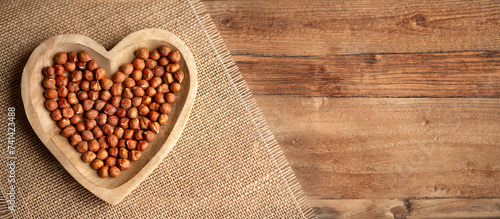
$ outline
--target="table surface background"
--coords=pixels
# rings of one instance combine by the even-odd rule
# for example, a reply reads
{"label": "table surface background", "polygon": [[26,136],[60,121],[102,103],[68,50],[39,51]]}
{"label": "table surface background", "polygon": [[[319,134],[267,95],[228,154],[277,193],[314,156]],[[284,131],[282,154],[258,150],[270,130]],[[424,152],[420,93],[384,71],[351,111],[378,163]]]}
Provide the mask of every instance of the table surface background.
{"label": "table surface background", "polygon": [[500,1],[470,1],[447,0],[437,2],[428,0],[405,1],[383,0],[340,1],[320,0],[296,0],[284,1],[272,0],[238,1],[208,0],[203,2],[255,97],[315,211],[319,218],[367,217],[393,218],[460,217],[489,217],[500,216],[500,34]]}

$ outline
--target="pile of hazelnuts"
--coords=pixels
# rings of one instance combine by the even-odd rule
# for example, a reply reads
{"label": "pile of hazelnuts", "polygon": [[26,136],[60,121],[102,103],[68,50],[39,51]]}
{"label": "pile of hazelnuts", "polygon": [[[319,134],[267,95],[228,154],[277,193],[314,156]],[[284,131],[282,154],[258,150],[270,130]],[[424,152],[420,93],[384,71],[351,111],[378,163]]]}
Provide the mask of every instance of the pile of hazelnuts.
{"label": "pile of hazelnuts", "polygon": [[114,74],[111,79],[106,77],[106,72],[104,68],[100,67],[87,51],[58,52],[54,58],[54,65],[43,68],[42,72],[44,76],[43,85],[45,89],[44,94],[46,98],[45,106],[51,113],[52,119],[57,122],[61,130],[60,134],[69,139],[70,144],[79,152],[83,154],[82,159],[85,163],[90,163],[92,168],[98,171],[100,177],[118,177],[122,171],[127,170],[130,166],[130,161],[136,161],[142,157],[142,151],[146,150],[159,132],[162,125],[166,124],[169,119],[168,115],[172,109],[171,104],[177,100],[176,93],[180,91],[182,82],[184,78],[184,72],[180,70],[179,62],[181,58],[179,51],[172,51],[168,46],[162,46],[155,50],[150,51],[146,48],[139,48],[135,53],[136,57],[133,62],[122,65],[119,71]]}

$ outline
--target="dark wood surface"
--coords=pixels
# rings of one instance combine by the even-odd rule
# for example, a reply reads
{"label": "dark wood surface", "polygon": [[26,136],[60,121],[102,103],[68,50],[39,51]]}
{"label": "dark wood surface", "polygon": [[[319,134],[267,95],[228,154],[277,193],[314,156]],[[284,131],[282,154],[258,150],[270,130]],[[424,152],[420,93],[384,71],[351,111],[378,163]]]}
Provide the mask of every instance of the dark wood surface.
{"label": "dark wood surface", "polygon": [[389,0],[331,1],[302,0],[230,1],[217,0],[203,2],[255,97],[318,217],[323,218],[365,217],[372,218],[441,218],[500,217],[500,1],[423,0],[402,2]]}

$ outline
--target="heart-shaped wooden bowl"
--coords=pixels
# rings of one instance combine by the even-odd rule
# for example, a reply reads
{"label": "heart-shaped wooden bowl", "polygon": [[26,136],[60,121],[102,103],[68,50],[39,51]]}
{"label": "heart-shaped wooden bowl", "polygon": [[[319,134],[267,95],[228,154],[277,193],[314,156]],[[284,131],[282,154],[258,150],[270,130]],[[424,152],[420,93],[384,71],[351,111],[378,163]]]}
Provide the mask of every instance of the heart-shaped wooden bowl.
{"label": "heart-shaped wooden bowl", "polygon": [[[194,58],[187,46],[178,38],[170,32],[159,29],[147,29],[130,34],[115,46],[112,50],[108,51],[96,41],[84,36],[71,34],[52,37],[41,44],[32,53],[23,71],[21,86],[23,102],[28,119],[35,132],[43,143],[69,173],[83,186],[98,197],[111,204],[117,204],[132,191],[162,162],[166,155],[170,152],[177,141],[188,119],[195,98],[197,86],[197,73]],[[69,143],[68,139],[60,135],[60,129],[52,119],[50,113],[44,106],[45,98],[43,94],[44,90],[42,83],[43,78],[42,71],[43,67],[54,65],[53,56],[59,52],[80,51],[84,50],[88,51],[101,67],[105,69],[109,78],[118,71],[121,65],[133,61],[135,57],[134,52],[141,47],[145,47],[151,50],[159,48],[162,44],[180,52],[182,57],[179,63],[185,75],[181,90],[178,94],[178,99],[172,106],[172,110],[169,114],[168,124],[162,125],[161,130],[140,159],[131,163],[130,168],[122,173],[118,178],[100,178],[95,170],[87,163],[82,162],[80,153]]]}

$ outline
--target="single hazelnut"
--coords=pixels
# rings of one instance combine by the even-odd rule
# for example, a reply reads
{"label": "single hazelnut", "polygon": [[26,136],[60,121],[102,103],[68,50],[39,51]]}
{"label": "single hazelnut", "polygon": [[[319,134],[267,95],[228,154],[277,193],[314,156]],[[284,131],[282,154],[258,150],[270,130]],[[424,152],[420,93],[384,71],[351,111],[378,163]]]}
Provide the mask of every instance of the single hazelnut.
{"label": "single hazelnut", "polygon": [[180,83],[182,83],[182,82],[184,79],[184,72],[182,71],[176,71],[173,75],[174,79]]}
{"label": "single hazelnut", "polygon": [[42,73],[45,77],[55,76],[53,75],[55,75],[55,71],[54,67],[50,66],[43,68]]}
{"label": "single hazelnut", "polygon": [[147,48],[143,47],[141,48],[137,50],[136,49],[135,55],[139,58],[144,60],[148,58],[149,58],[149,52]]}
{"label": "single hazelnut", "polygon": [[162,77],[165,73],[165,68],[162,66],[156,66],[153,70],[153,72],[152,70],[154,76],[158,77]]}
{"label": "single hazelnut", "polygon": [[65,128],[71,125],[71,121],[67,118],[61,118],[63,119],[59,120],[58,125],[60,128]]}
{"label": "single hazelnut", "polygon": [[130,79],[131,77],[134,81],[138,81],[142,79],[142,74],[143,74],[141,70],[134,70],[130,76]]}
{"label": "single hazelnut", "polygon": [[149,128],[152,132],[157,133],[159,133],[160,129],[160,124],[157,122],[151,122],[149,126]]}
{"label": "single hazelnut", "polygon": [[123,86],[125,86],[127,88],[131,88],[136,86],[136,81],[135,83],[134,79],[130,78],[128,78],[123,82]]}
{"label": "single hazelnut", "polygon": [[86,70],[86,65],[87,63],[79,61],[77,62],[76,63],[76,69],[79,70]]}
{"label": "single hazelnut", "polygon": [[144,140],[148,141],[146,142],[151,142],[153,141],[155,137],[155,133],[154,133],[151,131],[148,131],[144,132],[143,136]]}
{"label": "single hazelnut", "polygon": [[133,151],[130,151],[129,155],[129,159],[133,161],[137,161],[138,160],[142,157],[142,153],[141,152],[136,150],[131,150]]}
{"label": "single hazelnut", "polygon": [[57,76],[63,75],[66,71],[66,70],[63,65],[57,64],[52,67],[54,67],[55,75],[59,75]]}
{"label": "single hazelnut", "polygon": [[148,69],[152,69],[156,67],[157,66],[157,62],[154,60],[150,59],[146,59],[145,62],[145,67]]}
{"label": "single hazelnut", "polygon": [[68,101],[64,98],[59,98],[58,102],[57,100],[59,108],[59,109],[63,109],[64,108],[69,107],[71,106]]}
{"label": "single hazelnut", "polygon": [[167,58],[168,57],[162,57],[158,60],[157,61],[160,66],[165,66],[169,64],[169,62]]}
{"label": "single hazelnut", "polygon": [[120,71],[126,74],[126,75],[130,75],[134,69],[134,68],[133,64],[129,63],[127,63],[125,64],[120,67]]}
{"label": "single hazelnut", "polygon": [[62,109],[61,112],[63,117],[67,118],[71,118],[74,114],[74,112],[72,108],[70,107],[66,107]]}
{"label": "single hazelnut", "polygon": [[138,129],[140,128],[139,119],[135,118],[131,118],[133,119],[130,119],[129,126],[130,129]]}
{"label": "single hazelnut", "polygon": [[145,89],[149,88],[149,82],[145,80],[139,80],[136,84],[136,86],[144,90],[147,90]]}
{"label": "single hazelnut", "polygon": [[112,116],[108,116],[107,123],[108,124],[112,126],[114,126],[118,125],[119,119],[116,115],[110,115]]}
{"label": "single hazelnut", "polygon": [[161,85],[156,88],[158,89],[156,89],[158,94],[164,94],[169,92],[169,88],[168,84],[163,83],[162,85],[161,83]]}
{"label": "single hazelnut", "polygon": [[85,122],[80,122],[76,124],[75,123],[75,127],[77,131],[77,132],[81,132],[85,130],[86,129],[85,124]]}
{"label": "single hazelnut", "polygon": [[130,129],[126,129],[124,133],[124,134],[123,138],[126,139],[133,139],[134,130]]}
{"label": "single hazelnut", "polygon": [[132,139],[128,139],[127,141],[126,139],[126,145],[129,150],[135,150],[137,146],[137,141]]}
{"label": "single hazelnut", "polygon": [[148,81],[154,77],[154,75],[152,71],[153,70],[148,69],[144,69],[143,72],[142,79]]}
{"label": "single hazelnut", "polygon": [[110,134],[112,135],[108,135],[106,138],[106,143],[108,146],[113,147],[117,146],[118,142],[118,137],[117,139],[116,135]]}
{"label": "single hazelnut", "polygon": [[149,125],[151,121],[146,117],[142,117],[139,121],[139,124],[140,128],[145,130],[149,128]]}
{"label": "single hazelnut", "polygon": [[148,114],[148,118],[152,121],[150,122],[156,122],[160,114],[161,113],[159,113],[156,111],[152,111]]}
{"label": "single hazelnut", "polygon": [[111,125],[107,124],[103,124],[101,128],[104,134],[109,135],[113,134],[114,130],[114,129]]}
{"label": "single hazelnut", "polygon": [[132,89],[130,88],[125,88],[123,92],[123,97],[125,98],[132,99],[134,97],[133,94]]}
{"label": "single hazelnut", "polygon": [[78,82],[82,80],[83,76],[82,72],[78,70],[74,71],[71,74],[70,78],[72,82]]}
{"label": "single hazelnut", "polygon": [[95,101],[97,101],[99,98],[99,92],[97,91],[92,91],[92,90],[88,92],[89,99]]}
{"label": "single hazelnut", "polygon": [[100,85],[99,81],[93,81],[91,82],[90,83],[90,89],[93,91],[101,91],[102,89],[101,85]]}
{"label": "single hazelnut", "polygon": [[151,79],[149,83],[150,83],[150,87],[155,88],[161,85],[162,84],[162,80],[161,77],[155,77]]}
{"label": "single hazelnut", "polygon": [[102,125],[106,124],[107,120],[107,115],[103,113],[99,113],[96,119],[98,125],[102,126]]}
{"label": "single hazelnut", "polygon": [[85,117],[88,119],[96,119],[98,114],[100,113],[98,111],[94,109],[91,109],[89,110],[85,113]]}
{"label": "single hazelnut", "polygon": [[115,127],[114,132],[114,133],[117,137],[117,138],[121,139],[123,138],[124,130],[123,128],[119,127]]}
{"label": "single hazelnut", "polygon": [[57,101],[51,99],[47,99],[49,100],[46,100],[44,104],[47,109],[47,110],[52,111],[56,110],[58,108],[58,104]]}
{"label": "single hazelnut", "polygon": [[137,146],[137,150],[142,151],[146,150],[149,146],[149,143],[147,141],[143,140],[141,142],[140,140]]}
{"label": "single hazelnut", "polygon": [[73,115],[70,119],[69,117],[71,124],[75,125],[81,122],[82,120],[81,116],[79,115]]}
{"label": "single hazelnut", "polygon": [[86,153],[84,152],[88,151],[88,142],[86,141],[82,141],[78,143],[76,147],[77,151],[81,153]]}
{"label": "single hazelnut", "polygon": [[97,125],[97,121],[94,119],[86,119],[85,122],[85,126],[87,130],[91,130],[95,128]]}
{"label": "single hazelnut", "polygon": [[113,96],[110,91],[106,90],[102,91],[101,91],[100,95],[100,99],[106,102],[110,100],[112,97]]}
{"label": "single hazelnut", "polygon": [[144,131],[142,130],[135,130],[134,132],[133,139],[137,141],[143,140],[144,138]]}
{"label": "single hazelnut", "polygon": [[88,146],[88,150],[93,152],[97,152],[100,148],[100,146],[97,140],[95,139],[91,139],[93,140],[89,141]]}
{"label": "single hazelnut", "polygon": [[167,114],[161,114],[158,119],[158,123],[161,125],[163,125],[167,123],[169,118]]}
{"label": "single hazelnut", "polygon": [[138,70],[143,70],[145,67],[145,63],[143,59],[138,58],[134,60],[133,63],[134,68]]}
{"label": "single hazelnut", "polygon": [[138,111],[136,107],[133,107],[129,109],[127,113],[128,118],[137,118],[138,115]]}
{"label": "single hazelnut", "polygon": [[43,84],[44,88],[56,89],[56,86],[55,79],[54,79],[51,77],[47,77],[43,80]]}
{"label": "single hazelnut", "polygon": [[93,133],[92,132],[88,130],[85,130],[81,132],[82,139],[85,141],[89,141],[93,139],[94,139]]}
{"label": "single hazelnut", "polygon": [[69,72],[72,72],[76,70],[76,63],[74,62],[66,62],[64,65],[65,70]]}
{"label": "single hazelnut", "polygon": [[[115,166],[116,164],[116,158],[118,154],[118,149],[116,148],[109,148],[108,151],[108,156],[105,160],[105,165],[108,166]],[[116,155],[115,156],[111,156],[112,153],[113,155],[115,150],[116,151]],[[111,152],[112,151],[114,152]]]}
{"label": "single hazelnut", "polygon": [[80,135],[79,134],[75,134],[71,136],[70,139],[70,143],[72,146],[76,146],[78,143],[82,141],[82,139]]}
{"label": "single hazelnut", "polygon": [[104,166],[100,168],[98,172],[99,176],[102,178],[107,178],[109,175],[109,168],[108,166]]}
{"label": "single hazelnut", "polygon": [[58,97],[58,93],[56,89],[46,89],[44,92],[44,96],[48,99],[54,99]]}
{"label": "single hazelnut", "polygon": [[62,64],[66,63],[67,59],[67,54],[64,52],[60,52],[56,54],[54,58],[54,61],[58,64]]}
{"label": "single hazelnut", "polygon": [[113,85],[113,81],[111,79],[104,77],[100,79],[100,81],[102,89],[107,90],[109,90]]}
{"label": "single hazelnut", "polygon": [[171,72],[175,72],[179,70],[180,69],[180,65],[176,63],[171,63],[169,64],[165,67],[166,71]]}
{"label": "single hazelnut", "polygon": [[87,80],[88,81],[93,81],[94,79],[94,75],[92,71],[86,70],[83,73],[83,79]]}
{"label": "single hazelnut", "polygon": [[146,95],[151,97],[157,94],[157,93],[156,89],[152,87],[148,87],[146,90]]}
{"label": "single hazelnut", "polygon": [[[109,147],[106,142],[106,136],[100,136],[102,137],[98,138],[98,142],[99,144],[101,149],[107,149]],[[107,150],[106,153],[107,155]]]}
{"label": "single hazelnut", "polygon": [[137,107],[141,105],[142,103],[142,97],[136,97],[132,98],[132,105],[133,107]]}
{"label": "single hazelnut", "polygon": [[172,108],[171,108],[170,104],[166,103],[162,103],[164,104],[161,104],[158,110],[159,112],[163,114],[167,114],[171,112]]}
{"label": "single hazelnut", "polygon": [[153,60],[158,60],[161,56],[161,55],[158,50],[152,50],[149,54],[149,58]]}
{"label": "single hazelnut", "polygon": [[112,105],[108,103],[104,106],[103,111],[104,113],[108,115],[113,115],[116,111],[116,107],[115,107]]}
{"label": "single hazelnut", "polygon": [[132,90],[133,92],[136,97],[141,97],[145,95],[145,93],[144,89],[143,89],[140,87],[134,87]]}
{"label": "single hazelnut", "polygon": [[165,94],[165,99],[167,103],[174,103],[177,99],[177,95],[173,93],[169,93]]}
{"label": "single hazelnut", "polygon": [[68,90],[71,92],[78,93],[76,92],[80,91],[80,82],[69,82],[67,86]]}
{"label": "single hazelnut", "polygon": [[87,163],[91,163],[94,159],[95,161],[96,155],[94,152],[90,151],[86,151],[82,156],[82,160]]}
{"label": "single hazelnut", "polygon": [[79,91],[77,95],[78,100],[83,101],[87,100],[88,98],[88,93],[86,91],[82,90],[83,91]]}
{"label": "single hazelnut", "polygon": [[121,100],[121,96],[114,96],[110,99],[109,103],[114,106],[117,107],[121,106],[120,105]]}
{"label": "single hazelnut", "polygon": [[98,170],[104,166],[104,162],[102,160],[98,159],[94,159],[91,164],[91,167],[96,170]]}
{"label": "single hazelnut", "polygon": [[[118,159],[117,161],[117,165],[119,169],[123,171],[124,170],[126,170],[130,168],[130,163],[128,159],[125,159],[121,158],[123,159]],[[127,152],[127,157],[125,158],[128,158],[128,154]]]}
{"label": "single hazelnut", "polygon": [[113,77],[113,82],[118,83],[122,83],[126,78],[126,77],[125,73],[121,72],[118,72],[114,74]]}
{"label": "single hazelnut", "polygon": [[83,91],[87,91],[87,93],[90,89],[90,82],[85,80],[86,81],[81,81],[79,85],[80,85],[80,89]]}
{"label": "single hazelnut", "polygon": [[121,96],[123,91],[123,87],[122,84],[118,83],[116,83],[111,87],[110,92],[111,94],[115,96]]}
{"label": "single hazelnut", "polygon": [[59,97],[63,97],[63,98],[67,96],[69,92],[69,90],[65,87],[58,87],[57,89],[58,95]]}
{"label": "single hazelnut", "polygon": [[83,62],[87,62],[91,60],[92,60],[91,55],[86,51],[81,51],[78,55],[78,59]]}
{"label": "single hazelnut", "polygon": [[150,111],[148,107],[145,105],[141,105],[140,107],[139,105],[138,111],[140,115],[144,116],[148,115]]}
{"label": "single hazelnut", "polygon": [[67,56],[67,61],[72,62],[77,62],[78,60],[78,54],[74,51],[72,51],[68,53]]}
{"label": "single hazelnut", "polygon": [[119,121],[119,127],[123,128],[124,129],[128,129],[129,125],[129,119],[127,118],[121,118]]}
{"label": "single hazelnut", "polygon": [[52,110],[51,116],[54,121],[58,121],[63,118],[61,111],[58,109],[53,111]]}
{"label": "single hazelnut", "polygon": [[94,105],[95,102],[89,99],[84,99],[86,100],[83,100],[82,104],[83,110],[87,111],[91,110]]}
{"label": "single hazelnut", "polygon": [[166,82],[164,83],[170,84],[174,82],[175,81],[172,73],[166,73],[163,78],[163,80]]}
{"label": "single hazelnut", "polygon": [[120,176],[121,171],[120,170],[119,168],[115,166],[111,166],[109,169],[109,176],[116,178],[116,177]]}
{"label": "single hazelnut", "polygon": [[94,103],[94,109],[97,109],[95,110],[101,111],[104,107],[106,104],[106,102],[102,100],[96,100]]}
{"label": "single hazelnut", "polygon": [[103,132],[101,128],[98,126],[96,126],[96,128],[95,126],[93,130],[92,128],[92,133],[95,138],[99,138],[103,136]]}
{"label": "single hazelnut", "polygon": [[[119,157],[122,158],[128,158],[128,154],[129,152],[128,150],[124,148],[120,148],[119,151]],[[122,140],[125,142],[127,140],[121,139]],[[125,143],[124,144],[125,146]]]}
{"label": "single hazelnut", "polygon": [[125,148],[126,146],[126,140],[124,139],[119,139],[118,143],[117,148]]}
{"label": "single hazelnut", "polygon": [[165,56],[166,57],[170,54],[171,50],[168,46],[161,46],[158,50],[161,55],[161,56]]}
{"label": "single hazelnut", "polygon": [[69,93],[68,93],[66,97],[67,97],[68,103],[70,103],[72,105],[79,104],[79,101],[76,94],[77,93],[71,92]]}
{"label": "single hazelnut", "polygon": [[78,115],[82,115],[84,112],[82,104],[78,103],[72,106],[73,109],[75,114]]}
{"label": "single hazelnut", "polygon": [[145,105],[145,106],[149,105],[152,101],[152,97],[148,96],[144,96],[142,99],[142,104],[140,105]]}
{"label": "single hazelnut", "polygon": [[[87,62],[86,67],[88,70],[93,71],[97,69],[98,68],[98,64],[96,60],[89,60],[91,61]],[[96,80],[100,80],[98,79],[96,78]]]}
{"label": "single hazelnut", "polygon": [[[106,72],[104,68],[97,68],[96,70],[95,68],[94,75],[95,80],[100,80],[104,78],[106,74]],[[91,62],[94,61],[93,59]]]}
{"label": "single hazelnut", "polygon": [[163,94],[159,93],[154,96],[154,101],[159,104],[165,103],[165,96]]}
{"label": "single hazelnut", "polygon": [[180,61],[181,57],[181,55],[179,51],[172,51],[174,52],[170,52],[168,56],[168,58],[169,62],[176,63]]}
{"label": "single hazelnut", "polygon": [[117,108],[117,110],[115,114],[117,117],[118,118],[122,118],[127,116],[127,110],[126,110],[122,108]]}
{"label": "single hazelnut", "polygon": [[175,82],[171,84],[169,89],[170,89],[171,92],[176,93],[180,91],[181,87],[181,85],[177,82]]}
{"label": "single hazelnut", "polygon": [[104,149],[99,149],[96,154],[97,159],[104,160],[108,157],[108,152]]}
{"label": "single hazelnut", "polygon": [[127,98],[123,98],[121,101],[120,106],[124,109],[129,109],[132,105],[131,99]]}

